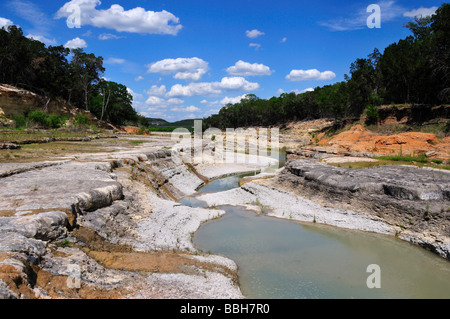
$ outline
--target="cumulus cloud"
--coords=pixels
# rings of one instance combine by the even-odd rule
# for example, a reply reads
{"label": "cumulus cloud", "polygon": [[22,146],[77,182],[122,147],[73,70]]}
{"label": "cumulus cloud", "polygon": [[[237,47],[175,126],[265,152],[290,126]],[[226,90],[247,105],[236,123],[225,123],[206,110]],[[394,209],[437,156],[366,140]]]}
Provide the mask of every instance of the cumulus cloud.
{"label": "cumulus cloud", "polygon": [[257,83],[250,82],[245,79],[241,77],[225,77],[219,82],[212,82],[190,83],[189,85],[185,86],[178,84],[174,85],[171,89],[167,94],[167,96],[171,97],[175,97],[186,96],[184,97],[207,95],[216,94],[220,94],[224,91],[240,91],[238,90],[252,91],[257,89],[261,86]]}
{"label": "cumulus cloud", "polygon": [[156,96],[149,96],[147,100],[146,99],[146,104],[149,105],[157,106],[163,108],[174,105],[179,105],[184,103],[185,102],[181,99],[177,98],[171,98],[167,100],[163,98]]}
{"label": "cumulus cloud", "polygon": [[315,69],[312,69],[308,70],[292,70],[285,78],[291,81],[303,81],[312,80],[316,81],[321,80],[330,80],[335,78],[336,74],[335,73],[331,71],[327,71],[321,72],[319,70]]}
{"label": "cumulus cloud", "polygon": [[274,72],[268,67],[263,64],[253,63],[253,64],[239,60],[240,61],[236,62],[234,66],[229,67],[226,71],[231,75],[254,76],[259,76],[270,75]]}
{"label": "cumulus cloud", "polygon": [[179,107],[173,108],[172,107],[171,111],[178,112],[186,112],[188,113],[193,112],[197,112],[201,111],[200,109],[192,105],[193,106],[189,106],[184,108]]}
{"label": "cumulus cloud", "polygon": [[174,78],[179,79],[190,81],[196,81],[200,80],[205,73],[209,70],[209,66],[208,62],[196,57],[188,58],[166,59],[153,63],[148,66],[148,73],[155,73],[168,74],[175,73]]}
{"label": "cumulus cloud", "polygon": [[433,6],[435,7],[427,8],[421,7],[417,9],[412,10],[404,13],[403,15],[406,17],[412,17],[410,18],[421,17],[426,17],[434,15],[436,11],[438,8],[437,6]]}
{"label": "cumulus cloud", "polygon": [[143,99],[143,95],[135,92],[130,88],[127,87],[127,91],[131,96],[132,94],[133,100],[134,101],[141,101]]}
{"label": "cumulus cloud", "polygon": [[146,93],[150,95],[163,96],[166,94],[166,86],[164,85],[162,85],[158,87],[157,85],[153,85]]}
{"label": "cumulus cloud", "polygon": [[54,39],[52,39],[46,38],[46,37],[42,35],[33,34],[29,34],[25,37],[38,41],[39,41],[47,45],[56,45],[57,43],[58,42]]}
{"label": "cumulus cloud", "polygon": [[158,12],[148,11],[141,7],[137,7],[126,11],[121,5],[113,4],[109,9],[103,10],[96,9],[102,2],[99,0],[71,0],[58,10],[56,14],[56,18],[69,18],[73,13],[73,7],[80,8],[81,18],[81,25],[90,25],[101,28],[113,29],[119,32],[123,32],[149,34],[162,34],[177,35],[183,26],[179,22],[179,18],[173,14],[165,10]]}
{"label": "cumulus cloud", "polygon": [[167,105],[166,100],[162,98],[155,96],[151,96],[146,100],[146,104],[149,105],[157,105],[166,107]]}
{"label": "cumulus cloud", "polygon": [[134,79],[136,82],[139,82],[145,79],[144,78],[143,76],[139,76]]}
{"label": "cumulus cloud", "polygon": [[191,83],[186,86],[179,84],[175,84],[167,94],[167,96],[172,97],[186,97],[206,95],[215,94],[219,94],[223,92],[212,83],[200,82],[202,83]]}
{"label": "cumulus cloud", "polygon": [[4,27],[5,29],[9,26],[10,26],[14,24],[11,20],[4,18],[0,17],[0,29]]}
{"label": "cumulus cloud", "polygon": [[248,81],[242,77],[223,77],[220,83],[214,84],[218,87],[225,90],[244,90],[251,91],[255,90],[259,88],[259,84],[257,83],[253,83]]}
{"label": "cumulus cloud", "polygon": [[246,36],[249,38],[253,39],[263,35],[265,35],[265,33],[260,31],[256,29],[252,29],[254,30],[247,30],[246,32]]}
{"label": "cumulus cloud", "polygon": [[78,37],[77,38],[70,40],[63,46],[70,49],[85,48],[88,46],[85,40],[82,39]]}
{"label": "cumulus cloud", "polygon": [[254,50],[258,50],[261,46],[260,44],[256,43],[251,43],[250,42],[249,47],[253,47],[256,49]]}
{"label": "cumulus cloud", "polygon": [[224,105],[231,103],[229,104],[234,104],[238,103],[247,96],[247,94],[243,94],[245,95],[229,98],[231,97],[226,97],[221,100],[220,102],[223,106]]}

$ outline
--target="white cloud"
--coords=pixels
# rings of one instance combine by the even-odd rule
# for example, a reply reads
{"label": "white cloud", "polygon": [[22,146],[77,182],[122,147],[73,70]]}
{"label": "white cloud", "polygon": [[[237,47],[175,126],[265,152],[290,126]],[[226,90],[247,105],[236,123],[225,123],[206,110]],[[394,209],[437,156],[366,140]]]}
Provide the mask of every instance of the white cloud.
{"label": "white cloud", "polygon": [[200,109],[192,105],[193,106],[184,107],[186,108],[182,108],[176,107],[178,108],[172,108],[171,111],[178,112],[188,112],[186,113],[193,112],[197,112],[201,111]]}
{"label": "white cloud", "polygon": [[88,46],[85,40],[81,39],[78,36],[77,38],[70,40],[63,46],[70,49],[85,48]]}
{"label": "white cloud", "polygon": [[143,76],[139,76],[134,79],[137,83],[138,82],[144,80],[144,77]]}
{"label": "white cloud", "polygon": [[209,66],[208,62],[196,57],[188,58],[166,59],[153,63],[148,66],[148,73],[155,73],[168,74],[175,73],[174,78],[179,79],[190,81],[196,81],[200,80],[205,73],[209,70]]}
{"label": "white cloud", "polygon": [[106,28],[115,30],[119,32],[124,32],[148,34],[163,34],[176,35],[181,30],[182,26],[179,22],[179,18],[169,12],[164,10],[159,12],[147,11],[141,7],[137,7],[126,11],[121,5],[113,4],[108,10],[98,10],[97,7],[101,4],[101,0],[71,0],[58,10],[56,14],[56,18],[69,18],[73,12],[72,8],[76,6],[80,8],[81,16],[81,25],[90,25],[101,28]]}
{"label": "white cloud", "polygon": [[153,85],[146,93],[149,95],[164,96],[166,93],[166,87],[165,85],[161,85],[159,88],[157,85]]}
{"label": "white cloud", "polygon": [[251,43],[250,42],[249,47],[253,47],[256,49],[254,50],[258,50],[261,46],[260,44],[256,43]]}
{"label": "white cloud", "polygon": [[11,20],[4,18],[0,17],[0,29],[4,27],[5,27],[5,29],[9,26],[13,25],[14,24]]}
{"label": "white cloud", "polygon": [[108,33],[103,33],[99,35],[98,38],[100,40],[119,39],[123,38],[123,37]]}
{"label": "white cloud", "polygon": [[124,59],[118,58],[114,58],[112,57],[105,60],[106,65],[107,64],[124,64],[126,61]]}
{"label": "white cloud", "polygon": [[312,92],[315,90],[312,88],[308,88],[307,89],[299,90],[297,89],[290,91],[297,94],[302,94],[308,92]]}
{"label": "white cloud", "polygon": [[285,37],[279,42],[284,43],[287,41],[287,37]]}
{"label": "white cloud", "polygon": [[257,83],[252,83],[248,81],[242,77],[224,77],[221,81],[217,86],[225,90],[244,90],[251,91],[255,90],[259,88],[259,84]]}
{"label": "white cloud", "polygon": [[163,107],[167,107],[167,102],[166,100],[156,96],[151,96],[146,100],[146,104],[149,105],[157,105]]}
{"label": "white cloud", "polygon": [[133,101],[139,101],[143,99],[143,95],[135,92],[131,89],[127,87],[127,92],[131,95],[133,96]]}
{"label": "white cloud", "polygon": [[200,103],[209,107],[216,107],[218,106],[220,102],[218,100],[212,101],[202,100]]}
{"label": "white cloud", "polygon": [[235,98],[226,97],[221,100],[220,103],[223,105],[230,104],[228,103],[234,104],[238,103],[247,96],[247,94],[243,94],[245,95],[234,97]]}
{"label": "white cloud", "polygon": [[252,29],[254,30],[248,30],[246,31],[246,35],[247,37],[252,39],[256,38],[265,34],[265,33],[260,31],[256,29]]}
{"label": "white cloud", "polygon": [[34,40],[39,41],[47,45],[56,45],[57,43],[58,42],[54,39],[49,39],[44,36],[40,35],[32,34],[28,34],[26,37]]}
{"label": "white cloud", "polygon": [[252,76],[256,76],[271,75],[273,72],[269,67],[262,64],[255,63],[253,64],[239,60],[239,61],[235,63],[235,65],[230,67],[226,70],[229,74],[233,75]]}
{"label": "white cloud", "polygon": [[435,7],[427,8],[421,7],[417,9],[412,10],[404,13],[403,15],[406,17],[412,17],[410,18],[419,17],[426,17],[434,15],[436,11],[438,8],[437,6],[433,6]]}
{"label": "white cloud", "polygon": [[319,70],[315,69],[312,69],[308,70],[292,70],[289,75],[286,76],[286,80],[287,79],[291,81],[303,81],[312,80],[316,81],[321,80],[330,80],[335,78],[336,74],[335,73],[331,71],[327,71],[321,72]]}
{"label": "white cloud", "polygon": [[184,104],[184,100],[177,98],[171,98],[167,100],[168,104]]}
{"label": "white cloud", "polygon": [[171,105],[179,105],[184,104],[184,100],[177,98],[171,98],[167,100],[163,98],[156,96],[149,96],[146,102],[147,105],[160,106],[158,107],[165,108]]}
{"label": "white cloud", "polygon": [[167,96],[172,97],[177,97],[186,96],[184,97],[197,96],[215,94],[219,94],[223,92],[212,83],[207,83],[203,82],[201,83],[191,83],[186,86],[179,84],[175,84],[167,94]]}
{"label": "white cloud", "polygon": [[238,90],[247,91],[252,91],[257,89],[261,86],[257,83],[250,82],[241,77],[225,77],[219,82],[212,82],[190,83],[189,85],[185,86],[178,84],[174,85],[171,89],[167,94],[168,97],[175,97],[186,96],[184,97],[207,95],[216,94],[220,94],[224,91],[240,91]]}

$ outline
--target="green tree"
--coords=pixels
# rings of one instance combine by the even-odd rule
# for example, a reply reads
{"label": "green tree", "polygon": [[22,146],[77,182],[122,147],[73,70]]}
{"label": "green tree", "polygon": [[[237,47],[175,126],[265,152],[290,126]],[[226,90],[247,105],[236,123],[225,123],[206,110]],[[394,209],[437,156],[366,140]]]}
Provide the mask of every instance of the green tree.
{"label": "green tree", "polygon": [[85,109],[89,111],[89,95],[94,85],[100,81],[102,75],[105,70],[103,66],[103,57],[97,57],[93,54],[89,54],[85,53],[82,49],[73,49],[72,52],[73,56],[71,62],[72,75],[74,82],[74,86],[78,91],[80,97]]}

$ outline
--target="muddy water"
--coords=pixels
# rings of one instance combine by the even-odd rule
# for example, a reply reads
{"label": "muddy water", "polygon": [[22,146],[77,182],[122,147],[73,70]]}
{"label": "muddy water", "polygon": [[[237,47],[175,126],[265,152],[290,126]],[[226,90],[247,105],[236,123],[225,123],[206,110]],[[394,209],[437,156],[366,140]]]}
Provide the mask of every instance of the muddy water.
{"label": "muddy water", "polygon": [[[228,212],[221,219],[204,224],[195,234],[193,241],[197,248],[228,257],[238,264],[241,290],[246,297],[267,299],[330,298],[450,298],[450,263],[443,259],[425,250],[394,238],[376,234],[345,230],[323,225],[306,225],[291,221],[259,215],[242,207],[222,206]],[[380,267],[379,288],[368,288],[367,280],[374,272],[367,272],[368,265],[376,264]]]}
{"label": "muddy water", "polygon": [[[260,215],[239,206],[221,206],[227,213],[222,218],[204,224],[194,235],[193,242],[200,249],[225,256],[233,260],[238,264],[241,290],[246,297],[262,299],[341,298],[450,298],[450,262],[424,249],[389,236],[341,229],[324,225],[306,224]],[[214,181],[202,188],[199,192],[218,192],[236,187],[241,176],[236,176]],[[196,199],[194,195],[179,201],[187,206],[206,207],[205,203]],[[379,272],[368,271],[369,265],[379,265]],[[379,285],[380,288],[369,288],[368,283]]]}

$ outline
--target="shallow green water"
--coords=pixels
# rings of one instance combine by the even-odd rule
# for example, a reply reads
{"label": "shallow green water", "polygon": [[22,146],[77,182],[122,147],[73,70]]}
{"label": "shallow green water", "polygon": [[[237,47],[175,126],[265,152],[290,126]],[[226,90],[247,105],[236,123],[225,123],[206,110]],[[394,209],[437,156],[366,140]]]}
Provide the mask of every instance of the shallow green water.
{"label": "shallow green water", "polygon": [[[346,230],[323,225],[307,224],[260,215],[239,206],[221,206],[227,213],[221,218],[204,224],[194,235],[193,242],[199,249],[228,257],[238,264],[241,290],[246,297],[262,299],[339,298],[450,298],[450,262],[424,249],[392,237],[370,233]],[[217,192],[238,187],[238,182],[242,175],[215,181],[202,188],[199,192]],[[381,288],[368,288],[366,281],[372,273],[367,272],[367,266],[375,264],[380,267],[380,280]],[[205,203],[190,195],[179,202],[189,206],[206,207]]]}
{"label": "shallow green water", "polygon": [[[226,256],[238,263],[241,291],[249,298],[289,299],[296,298],[450,298],[450,263],[443,259],[423,249],[392,237],[355,231],[350,231],[322,225],[302,225],[296,222],[258,215],[241,207],[223,206],[227,213],[221,219],[206,223],[196,232],[193,240],[195,245],[202,250]],[[368,288],[366,281],[372,272],[368,273],[366,268],[372,264],[379,264],[381,288]]]}

